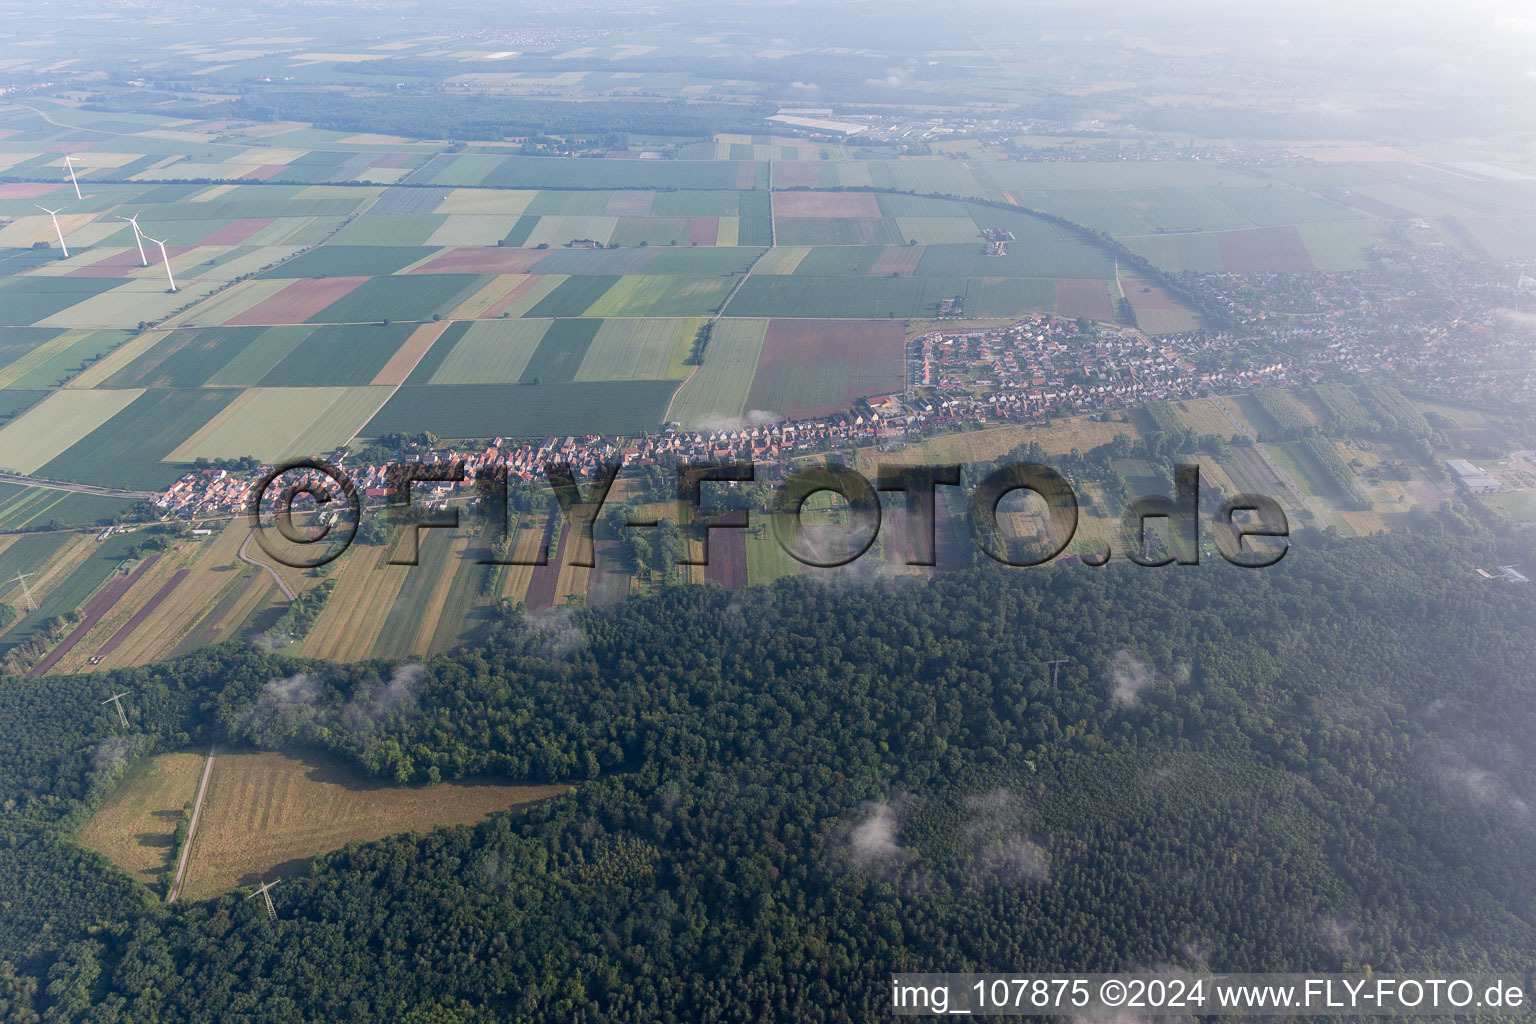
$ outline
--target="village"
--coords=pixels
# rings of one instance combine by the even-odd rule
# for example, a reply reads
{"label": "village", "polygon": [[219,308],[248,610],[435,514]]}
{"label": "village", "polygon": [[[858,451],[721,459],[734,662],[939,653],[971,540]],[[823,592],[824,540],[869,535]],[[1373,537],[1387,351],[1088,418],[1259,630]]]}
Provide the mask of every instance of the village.
{"label": "village", "polygon": [[[440,445],[395,452],[392,460],[356,466],[345,450],[328,453],[329,462],[344,469],[367,501],[385,501],[394,494],[389,468],[399,464],[464,464],[465,480],[415,489],[435,501],[474,491],[477,476],[504,467],[510,485],[540,481],[547,462],[569,463],[577,479],[591,479],[615,461],[624,466],[752,460],[769,465],[857,446],[894,446],[936,433],[980,427],[991,422],[1040,422],[1053,415],[1095,415],[1148,401],[1193,396],[1209,391],[1285,384],[1287,368],[1278,361],[1234,370],[1200,369],[1200,354],[1224,341],[1195,333],[1152,340],[1132,328],[1038,315],[1001,328],[944,328],[913,339],[907,347],[908,387],[903,394],[869,396],[850,410],[818,418],[743,425],[733,429],[689,430],[674,422],[638,438],[621,439],[589,435],[513,441],[497,437],[485,446]],[[210,466],[185,474],[153,502],[162,515],[182,519],[243,514],[268,467],[245,472]]]}

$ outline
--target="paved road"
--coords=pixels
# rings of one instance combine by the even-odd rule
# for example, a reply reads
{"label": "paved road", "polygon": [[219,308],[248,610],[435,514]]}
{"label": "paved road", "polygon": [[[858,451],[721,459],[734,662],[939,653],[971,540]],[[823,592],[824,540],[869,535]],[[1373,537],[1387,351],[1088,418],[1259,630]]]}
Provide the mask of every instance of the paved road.
{"label": "paved road", "polygon": [[0,483],[4,483],[108,496],[138,499],[152,499],[159,496],[153,492],[119,489],[94,485],[54,481],[7,473],[0,473]]}
{"label": "paved road", "polygon": [[247,556],[247,550],[255,534],[253,529],[241,546],[238,553],[239,559],[248,564],[259,567],[267,572],[272,578],[280,589],[289,600],[293,600],[295,595],[286,583],[272,566]]}
{"label": "paved road", "polygon": [[206,793],[216,752],[216,747],[211,745],[196,795],[186,838],[180,851],[176,873],[166,899],[167,904],[174,903],[180,894],[191,850],[198,825],[202,806]]}

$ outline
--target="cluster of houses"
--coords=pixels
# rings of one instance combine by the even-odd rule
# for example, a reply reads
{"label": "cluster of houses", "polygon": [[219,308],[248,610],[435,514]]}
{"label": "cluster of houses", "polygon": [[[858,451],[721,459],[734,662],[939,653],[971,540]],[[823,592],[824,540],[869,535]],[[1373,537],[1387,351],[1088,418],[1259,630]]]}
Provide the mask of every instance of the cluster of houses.
{"label": "cluster of houses", "polygon": [[1015,240],[1013,233],[1005,229],[997,228],[984,228],[982,232],[984,240],[982,251],[984,255],[998,257],[1006,257],[1008,243]]}
{"label": "cluster of houses", "polygon": [[[1085,334],[1075,321],[1041,315],[998,330],[939,330],[914,341],[907,353],[917,386],[900,395],[871,396],[848,411],[814,419],[755,424],[711,431],[685,430],[674,424],[638,438],[618,439],[594,435],[555,437],[517,443],[498,438],[486,447],[402,453],[388,464],[350,465],[344,452],[332,456],[367,501],[384,502],[395,495],[397,465],[464,465],[462,482],[425,482],[412,484],[412,502],[439,502],[474,491],[480,477],[490,471],[505,472],[510,485],[542,481],[547,462],[569,463],[577,479],[592,479],[616,461],[623,466],[752,460],[770,475],[796,457],[858,446],[899,444],[932,432],[994,421],[1032,421],[1054,413],[1092,413],[1149,400],[1198,394],[1213,387],[1236,388],[1284,382],[1287,372],[1280,364],[1204,373],[1187,357],[1201,345],[1197,335],[1153,341],[1131,329],[1102,328]],[[154,503],[165,513],[184,518],[245,512],[263,471],[239,475],[211,467],[185,474]]]}

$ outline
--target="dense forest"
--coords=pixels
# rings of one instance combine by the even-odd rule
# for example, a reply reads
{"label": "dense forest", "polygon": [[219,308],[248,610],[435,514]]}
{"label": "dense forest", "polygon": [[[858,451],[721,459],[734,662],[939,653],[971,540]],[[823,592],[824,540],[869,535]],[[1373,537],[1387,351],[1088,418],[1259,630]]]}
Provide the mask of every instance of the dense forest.
{"label": "dense forest", "polygon": [[[743,591],[680,586],[600,612],[561,610],[534,621],[514,612],[487,642],[431,661],[406,695],[385,696],[392,665],[308,665],[237,644],[110,676],[3,680],[0,702],[0,1021],[862,1021],[883,1017],[890,970],[1123,970],[1167,964],[1232,970],[1525,968],[1536,934],[1536,889],[1526,868],[1536,853],[1536,765],[1527,745],[1536,708],[1536,588],[1483,580],[1474,571],[1518,554],[1468,518],[1424,516],[1404,535],[1345,541],[1306,531],[1277,567],[1245,571],[1212,559],[1197,567],[983,567],[918,579],[840,572]],[[136,758],[210,740],[261,747],[322,747],[405,784],[482,774],[577,783],[574,794],[484,824],[362,844],[320,858],[307,876],[280,886],[277,923],[239,895],[170,907],[69,838]],[[115,689],[131,692],[128,730],[98,701]]]}

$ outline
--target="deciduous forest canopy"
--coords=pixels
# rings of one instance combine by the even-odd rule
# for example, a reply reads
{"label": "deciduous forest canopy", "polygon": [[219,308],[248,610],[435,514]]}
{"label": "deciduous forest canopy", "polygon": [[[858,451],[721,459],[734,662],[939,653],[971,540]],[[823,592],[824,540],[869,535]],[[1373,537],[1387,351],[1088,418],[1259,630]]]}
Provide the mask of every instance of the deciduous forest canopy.
{"label": "deciduous forest canopy", "polygon": [[[1536,594],[1480,579],[1471,567],[1497,561],[1499,540],[1453,515],[1402,535],[1341,542],[1307,532],[1278,567],[980,569],[913,579],[793,580],[743,592],[681,586],[604,611],[510,620],[489,642],[432,661],[407,700],[381,701],[390,665],[309,665],[242,646],[216,647],[171,663],[94,678],[7,679],[0,692],[0,1021],[643,1021],[868,1020],[884,1013],[889,970],[1122,970],[1172,964],[1238,971],[1522,967],[1536,935],[1527,865],[1536,853],[1536,817],[1520,797],[1536,780],[1526,751],[1536,679],[1528,640]],[[355,846],[318,859],[307,876],[282,884],[276,923],[240,895],[170,907],[70,838],[134,759],[213,740],[232,745],[323,748],[407,784],[481,774],[578,783],[574,794],[485,824]],[[120,730],[100,694],[130,691],[131,728]],[[1067,658],[1054,689],[1044,660]],[[304,671],[311,686],[273,686]]]}

